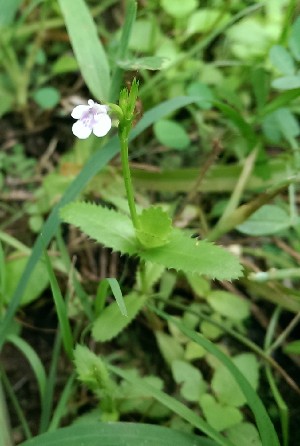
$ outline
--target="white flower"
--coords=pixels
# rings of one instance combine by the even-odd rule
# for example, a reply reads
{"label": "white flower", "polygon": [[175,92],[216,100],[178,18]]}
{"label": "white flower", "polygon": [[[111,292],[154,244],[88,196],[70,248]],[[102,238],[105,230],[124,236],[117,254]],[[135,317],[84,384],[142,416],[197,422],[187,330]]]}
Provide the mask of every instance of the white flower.
{"label": "white flower", "polygon": [[74,135],[81,139],[85,139],[89,137],[92,132],[99,137],[105,136],[111,128],[112,122],[110,117],[108,114],[108,107],[104,105],[99,104],[90,99],[88,101],[88,105],[79,105],[74,108],[71,114],[73,118],[79,120],[72,125],[72,131]]}

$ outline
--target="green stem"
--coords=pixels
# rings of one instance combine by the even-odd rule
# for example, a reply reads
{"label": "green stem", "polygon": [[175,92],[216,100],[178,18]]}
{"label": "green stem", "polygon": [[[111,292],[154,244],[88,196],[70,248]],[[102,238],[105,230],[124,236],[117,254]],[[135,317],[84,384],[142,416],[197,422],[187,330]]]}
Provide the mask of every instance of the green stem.
{"label": "green stem", "polygon": [[132,183],[128,157],[128,132],[126,128],[122,128],[119,132],[119,135],[121,147],[121,157],[123,173],[124,180],[127,197],[130,212],[133,225],[134,225],[135,229],[139,228],[139,223],[135,203]]}

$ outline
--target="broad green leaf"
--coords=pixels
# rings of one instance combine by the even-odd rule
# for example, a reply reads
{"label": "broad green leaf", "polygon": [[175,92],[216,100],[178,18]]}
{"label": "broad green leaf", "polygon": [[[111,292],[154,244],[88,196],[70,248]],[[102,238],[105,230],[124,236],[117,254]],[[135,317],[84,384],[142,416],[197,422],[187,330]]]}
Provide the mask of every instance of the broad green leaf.
{"label": "broad green leaf", "polygon": [[[245,396],[235,379],[225,365],[221,364],[216,370],[212,379],[211,386],[218,399],[221,403],[237,407],[243,406],[247,401]],[[255,390],[258,388],[259,368],[256,357],[251,353],[242,353],[242,354],[235,356],[232,360],[235,365]]]}
{"label": "broad green leaf", "polygon": [[280,45],[275,45],[271,48],[270,53],[270,59],[272,64],[277,68],[280,73],[287,75],[293,75],[295,71],[295,68],[294,61],[290,54],[285,48]]}
{"label": "broad green leaf", "polygon": [[212,101],[214,100],[214,96],[210,88],[206,85],[200,82],[193,82],[188,86],[187,90],[187,94],[191,96],[199,96],[200,99],[198,103],[197,101],[197,106],[202,109],[208,109],[212,108]]}
{"label": "broad green leaf", "polygon": [[197,33],[206,33],[213,30],[214,25],[222,26],[224,24],[229,20],[230,16],[229,14],[225,14],[219,9],[206,8],[202,8],[190,16],[187,27],[187,34],[190,35]]}
{"label": "broad green leaf", "polygon": [[291,32],[289,40],[289,47],[293,55],[297,61],[300,61],[300,18],[299,15],[295,22],[292,26]]}
{"label": "broad green leaf", "polygon": [[74,56],[68,55],[64,55],[60,57],[59,57],[53,65],[52,67],[52,71],[54,75],[69,73],[78,71],[79,68],[76,60]]}
{"label": "broad green leaf", "polygon": [[158,41],[160,33],[158,23],[153,16],[153,19],[138,19],[133,25],[131,36],[129,42],[129,48],[138,52],[147,53],[153,53]]}
{"label": "broad green leaf", "polygon": [[211,291],[207,297],[207,300],[211,307],[218,313],[233,320],[240,321],[245,319],[250,316],[250,307],[249,302],[237,296],[232,293],[225,291]]}
{"label": "broad green leaf", "polygon": [[[118,401],[118,410],[121,414],[136,413],[144,415],[148,418],[159,419],[170,415],[170,410],[150,396],[149,393],[140,387],[136,387],[135,384],[125,381],[122,382],[118,389],[118,393],[117,397]],[[141,379],[136,369],[126,371],[135,379],[140,379],[144,381],[157,389],[162,390],[164,385],[163,380],[156,376],[145,376]]]}
{"label": "broad green leaf", "polygon": [[59,91],[55,88],[51,87],[44,87],[39,89],[34,92],[33,97],[34,101],[42,108],[47,110],[53,108],[59,103],[60,99],[60,95]]}
{"label": "broad green leaf", "polygon": [[1,10],[0,19],[0,27],[5,26],[12,24],[13,21],[19,7],[22,2],[22,0],[8,0],[10,1],[4,0],[0,0],[0,12]]}
{"label": "broad green leaf", "polygon": [[167,63],[168,59],[164,57],[155,56],[151,57],[150,56],[148,57],[144,57],[117,61],[118,65],[125,70],[134,71],[143,69],[150,70],[160,70],[165,67],[166,63]]}
{"label": "broad green leaf", "polygon": [[[18,282],[23,273],[25,267],[28,260],[28,256],[24,256],[19,254],[6,261],[6,271],[4,291],[4,302],[9,303],[11,299],[16,288]],[[46,267],[42,262],[38,262],[33,272],[29,281],[28,287],[23,291],[21,305],[26,305],[33,301],[37,299],[46,288],[49,282],[49,280]]]}
{"label": "broad green leaf", "polygon": [[189,237],[178,230],[173,229],[173,234],[169,243],[163,247],[146,250],[139,252],[140,259],[164,265],[168,268],[172,268],[176,270],[180,270],[187,272],[206,275],[219,280],[231,280],[239,277],[242,273],[242,269],[237,257],[224,249],[211,243],[204,241],[198,241]]}
{"label": "broad green leaf", "polygon": [[201,373],[198,369],[187,362],[180,360],[174,360],[171,365],[172,373],[174,379],[176,383],[180,385],[180,392],[183,398],[188,401],[194,402],[198,402],[200,397],[204,392],[206,388],[206,385]]}
{"label": "broad green leaf", "polygon": [[171,366],[172,362],[176,360],[183,359],[184,355],[184,350],[182,346],[178,342],[178,341],[171,336],[161,331],[156,331],[155,334],[158,345],[161,353],[164,359],[169,366]]}
{"label": "broad green leaf", "polygon": [[206,419],[211,426],[218,431],[222,431],[241,422],[243,417],[240,411],[236,408],[229,405],[223,404],[218,403],[212,395],[208,394],[203,394],[200,398],[199,402]]}
{"label": "broad green leaf", "polygon": [[253,424],[247,422],[243,422],[232,427],[226,430],[226,435],[235,446],[262,446],[261,440],[260,440],[258,432],[256,428]]}
{"label": "broad green leaf", "polygon": [[136,231],[137,236],[142,245],[146,248],[154,248],[165,245],[169,242],[170,236],[172,232],[172,222],[169,216],[162,208],[152,206],[142,211],[138,218],[139,223],[139,227]]}
{"label": "broad green leaf", "polygon": [[286,140],[289,141],[294,138],[298,136],[300,133],[300,127],[298,121],[295,117],[293,113],[287,108],[281,108],[277,110],[276,109],[275,115],[277,122],[278,126]]}
{"label": "broad green leaf", "polygon": [[169,429],[164,427],[139,423],[111,422],[109,423],[91,422],[89,423],[82,423],[68,427],[59,429],[54,432],[44,434],[22,443],[22,446],[64,446],[67,444],[74,446],[107,446],[141,446],[142,444],[149,446],[217,446],[216,442],[205,438]]}
{"label": "broad green leaf", "polygon": [[272,86],[277,89],[282,90],[288,90],[299,89],[300,87],[300,75],[288,75],[290,76],[279,77],[281,78],[276,79],[272,82]]}
{"label": "broad green leaf", "polygon": [[164,119],[155,123],[154,128],[154,132],[156,137],[160,143],[168,147],[175,149],[184,149],[189,146],[190,140],[188,135],[184,128],[175,121],[169,120]]}
{"label": "broad green leaf", "polygon": [[76,0],[76,3],[72,0],[58,0],[62,11],[74,53],[78,62],[82,75],[87,85],[94,97],[100,101],[107,100],[110,86],[110,80],[109,65],[105,51],[97,34],[97,30],[95,24],[88,8],[84,0]]}
{"label": "broad green leaf", "polygon": [[192,361],[204,357],[206,353],[205,349],[196,343],[192,341],[189,341],[186,346],[184,357],[187,361]]}
{"label": "broad green leaf", "polygon": [[207,320],[202,321],[200,324],[200,330],[203,335],[207,338],[211,340],[215,340],[219,338],[223,333],[223,330],[214,324],[213,322],[218,322],[216,323],[222,324],[222,318],[220,314],[218,313],[213,313],[211,316],[211,322]]}
{"label": "broad green leaf", "polygon": [[89,236],[108,247],[125,254],[133,255],[139,250],[138,243],[136,238],[135,231],[131,221],[129,217],[113,210],[99,206],[95,204],[82,202],[76,202],[65,206],[61,211],[61,216],[64,221],[72,224],[78,227]]}
{"label": "broad green leaf", "polygon": [[164,11],[170,15],[175,18],[181,18],[186,16],[192,13],[197,7],[197,0],[160,0],[161,6],[164,10]]}
{"label": "broad green leaf", "polygon": [[265,205],[252,214],[250,218],[236,228],[241,232],[246,234],[255,236],[260,235],[270,235],[282,230],[290,226],[290,218],[286,211],[279,207],[274,205]]}
{"label": "broad green leaf", "polygon": [[96,341],[105,342],[110,340],[115,337],[133,320],[144,305],[147,299],[146,296],[142,296],[134,292],[124,297],[124,301],[127,311],[127,317],[121,314],[117,303],[115,302],[106,307],[93,323],[92,333],[93,337]]}

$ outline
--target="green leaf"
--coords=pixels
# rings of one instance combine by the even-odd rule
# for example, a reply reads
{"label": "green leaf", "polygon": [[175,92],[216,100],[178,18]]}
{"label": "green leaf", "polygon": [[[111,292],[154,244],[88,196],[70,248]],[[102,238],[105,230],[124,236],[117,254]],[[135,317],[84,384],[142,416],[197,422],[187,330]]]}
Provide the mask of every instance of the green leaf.
{"label": "green leaf", "polygon": [[295,354],[300,355],[300,340],[296,340],[296,341],[291,342],[284,346],[284,352],[288,354]]}
{"label": "green leaf", "polygon": [[173,377],[177,384],[181,385],[180,392],[183,398],[189,401],[194,402],[198,402],[201,395],[205,392],[206,385],[201,373],[198,369],[187,362],[180,360],[174,360],[171,365]]}
{"label": "green leaf", "polygon": [[250,316],[250,307],[248,301],[236,296],[232,293],[224,291],[211,291],[207,297],[207,300],[211,307],[218,313],[233,320],[240,321],[245,319]]}
{"label": "green leaf", "polygon": [[146,20],[142,19],[137,20],[133,25],[129,43],[129,48],[135,51],[143,53],[152,53],[157,45],[160,32],[158,23],[153,16],[153,19]]}
{"label": "green leaf", "polygon": [[52,67],[52,71],[54,75],[69,73],[78,71],[79,67],[75,57],[68,55],[64,55],[60,57],[59,57],[56,61]]}
{"label": "green leaf", "polygon": [[78,344],[74,350],[74,362],[77,374],[81,382],[83,383],[93,391],[102,390],[106,391],[110,393],[113,391],[114,385],[113,381],[110,379],[108,371],[102,359],[85,346]]}
{"label": "green leaf", "polygon": [[184,350],[175,338],[161,331],[156,331],[155,334],[158,345],[161,353],[164,359],[169,366],[171,366],[172,362],[176,360],[183,359],[184,355]]}
{"label": "green leaf", "polygon": [[292,26],[291,32],[289,40],[289,47],[293,55],[297,61],[300,61],[300,17],[298,17]]}
{"label": "green leaf", "polygon": [[133,292],[124,297],[124,301],[127,311],[127,317],[121,314],[117,303],[115,302],[106,307],[93,323],[92,334],[93,338],[97,341],[104,342],[108,341],[117,336],[123,329],[129,325],[132,320],[133,320],[144,305],[147,299],[146,296],[142,296],[137,293]]}
{"label": "green leaf", "polygon": [[197,0],[161,0],[161,6],[167,14],[168,14],[175,18],[181,18],[186,16],[192,13],[197,7]]}
{"label": "green leaf", "polygon": [[149,57],[144,57],[132,59],[125,60],[121,60],[117,61],[118,66],[119,66],[125,70],[132,71],[140,70],[144,69],[149,70],[160,70],[164,67],[168,60],[166,57],[161,57],[157,56]]}
{"label": "green leaf", "polygon": [[271,62],[282,74],[289,75],[293,75],[295,71],[295,68],[294,61],[290,54],[285,48],[280,45],[275,45],[271,48],[270,53],[270,58]]}
{"label": "green leaf", "polygon": [[264,205],[252,214],[250,218],[236,228],[241,232],[246,234],[255,236],[260,235],[271,235],[286,228],[290,226],[290,218],[286,211],[279,207],[274,205]]}
{"label": "green leaf", "polygon": [[112,292],[115,298],[120,311],[122,315],[127,317],[127,311],[122,292],[118,282],[117,279],[113,278],[106,278],[106,279],[110,286]]}
{"label": "green leaf", "polygon": [[33,95],[33,98],[35,101],[41,108],[45,109],[49,109],[53,108],[59,103],[60,99],[60,95],[59,91],[55,88],[51,87],[44,87],[35,91]]}
{"label": "green leaf", "polygon": [[260,440],[258,432],[256,428],[253,424],[247,422],[243,422],[232,427],[226,430],[226,435],[235,446],[262,446],[261,440]]}
{"label": "green leaf", "polygon": [[88,8],[84,0],[76,0],[76,3],[72,0],[58,0],[64,17],[71,43],[83,77],[88,87],[95,98],[101,101],[107,100],[110,86],[110,81],[109,66],[106,54],[99,38],[97,34],[97,30],[95,24]]}
{"label": "green leaf", "polygon": [[198,241],[189,237],[178,230],[174,230],[169,243],[163,247],[146,250],[139,252],[139,256],[144,260],[164,265],[168,268],[199,274],[203,274],[219,280],[231,280],[241,276],[242,270],[237,257],[220,247],[205,241]]}
{"label": "green leaf", "polygon": [[206,419],[211,426],[218,431],[222,431],[241,422],[243,418],[242,414],[237,408],[227,405],[218,403],[211,394],[203,394],[200,398],[199,402]]}
{"label": "green leaf", "polygon": [[108,247],[123,254],[127,254],[132,255],[137,253],[139,246],[132,223],[129,217],[113,210],[90,203],[80,202],[76,202],[66,206],[61,210],[60,214],[64,222],[70,223],[78,227],[89,236]]}
{"label": "green leaf", "polygon": [[[118,376],[140,388],[147,392],[150,395],[170,409],[173,412],[178,415],[184,420],[188,421],[189,424],[197,428],[201,431],[205,433],[210,437],[215,440],[214,445],[229,446],[234,446],[226,438],[221,435],[192,410],[187,407],[183,404],[167,394],[141,379],[131,376],[131,374],[124,370],[109,364],[108,368]],[[162,444],[159,441],[158,445]]]}
{"label": "green leaf", "polygon": [[[24,256],[20,257],[20,254],[6,261],[5,281],[4,292],[4,302],[9,303],[15,291],[18,282],[24,271],[26,264],[28,260],[28,256]],[[47,270],[45,266],[42,262],[38,262],[35,268],[32,273],[31,277],[29,281],[28,288],[23,292],[22,296],[21,305],[26,305],[38,298],[48,285],[49,281]]]}
{"label": "green leaf", "polygon": [[137,236],[142,245],[147,248],[153,248],[165,245],[169,242],[170,237],[172,230],[172,222],[168,214],[159,207],[153,206],[143,210],[142,214],[138,216],[139,227],[136,231]]}
{"label": "green leaf", "polygon": [[205,438],[169,429],[164,427],[139,423],[112,422],[108,423],[93,422],[89,423],[82,423],[65,428],[58,429],[54,432],[44,434],[22,443],[22,446],[54,446],[65,446],[67,443],[73,446],[93,446],[97,445],[122,446],[140,446],[143,444],[150,446],[216,446],[215,442]]}
{"label": "green leaf", "polygon": [[214,100],[214,96],[210,88],[206,85],[200,82],[193,82],[188,86],[187,90],[187,94],[191,96],[200,96],[198,97],[202,99],[197,102],[197,106],[201,109],[211,109],[212,107],[212,101]]}
{"label": "green leaf", "polygon": [[168,147],[175,149],[184,149],[189,146],[190,142],[189,137],[187,133],[183,127],[176,122],[171,120],[164,119],[155,123],[154,128],[154,132],[156,137],[160,143]]}
{"label": "green leaf", "polygon": [[184,325],[178,322],[166,313],[152,306],[150,307],[157,314],[165,320],[176,324],[181,331],[192,340],[204,348],[223,364],[223,365],[230,373],[242,391],[247,400],[247,402],[252,411],[253,411],[262,441],[263,446],[280,446],[279,440],[273,425],[267,412],[262,402],[247,379],[232,360],[211,342],[206,339],[201,335],[189,329]]}
{"label": "green leaf", "polygon": [[0,27],[5,26],[11,25],[13,21],[19,7],[22,2],[22,0],[12,0],[8,1],[4,0],[0,0],[0,8],[1,12],[0,17]]}
{"label": "green leaf", "polygon": [[291,75],[282,77],[276,79],[272,82],[272,86],[277,89],[282,90],[291,90],[300,88],[300,76],[298,75]]}
{"label": "green leaf", "polygon": [[[246,402],[246,397],[240,388],[235,379],[225,365],[221,364],[216,370],[212,379],[211,386],[218,399],[221,403],[237,407],[243,406]],[[232,360],[235,365],[251,385],[255,391],[258,387],[259,367],[255,355],[248,353],[242,353],[242,354],[235,356]]]}
{"label": "green leaf", "polygon": [[300,133],[300,127],[297,120],[292,112],[287,108],[278,108],[280,109],[276,110],[275,115],[279,129],[287,141],[289,141],[294,138],[298,136]]}
{"label": "green leaf", "polygon": [[[149,393],[144,389],[126,381],[123,380],[118,390],[118,410],[121,414],[138,413],[154,419],[164,418],[170,415],[170,410],[149,395]],[[162,390],[164,384],[162,380],[156,376],[144,376],[141,379],[136,369],[126,371],[135,379],[140,379],[144,381],[157,389]]]}
{"label": "green leaf", "polygon": [[219,9],[206,8],[202,8],[190,16],[187,27],[187,34],[190,35],[197,33],[206,33],[213,30],[214,25],[218,24],[218,26],[221,26],[229,20],[230,16],[231,15],[222,13]]}
{"label": "green leaf", "polygon": [[61,209],[61,215],[64,221],[75,225],[88,235],[104,245],[124,254],[137,255],[143,260],[163,265],[168,268],[206,275],[221,280],[231,280],[240,276],[242,270],[237,257],[220,247],[204,241],[198,241],[189,237],[178,230],[173,229],[171,234],[169,243],[163,246],[149,249],[141,249],[136,237],[134,228],[129,217],[118,212],[89,203],[72,203]]}

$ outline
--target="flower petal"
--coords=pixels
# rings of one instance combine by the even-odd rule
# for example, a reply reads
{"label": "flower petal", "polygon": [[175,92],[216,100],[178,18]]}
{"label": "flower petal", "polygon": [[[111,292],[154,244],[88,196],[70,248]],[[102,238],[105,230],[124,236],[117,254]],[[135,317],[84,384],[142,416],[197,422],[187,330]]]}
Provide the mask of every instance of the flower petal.
{"label": "flower petal", "polygon": [[86,105],[79,105],[75,107],[72,112],[71,115],[74,119],[80,119],[82,117],[83,113],[87,111],[90,107]]}
{"label": "flower petal", "polygon": [[101,137],[106,135],[109,131],[111,129],[112,123],[111,119],[108,114],[101,113],[98,118],[100,120],[94,124],[93,127],[93,132],[96,136]]}
{"label": "flower petal", "polygon": [[72,129],[73,134],[79,138],[80,139],[85,139],[89,137],[92,132],[92,129],[89,127],[85,126],[80,120],[73,124]]}

